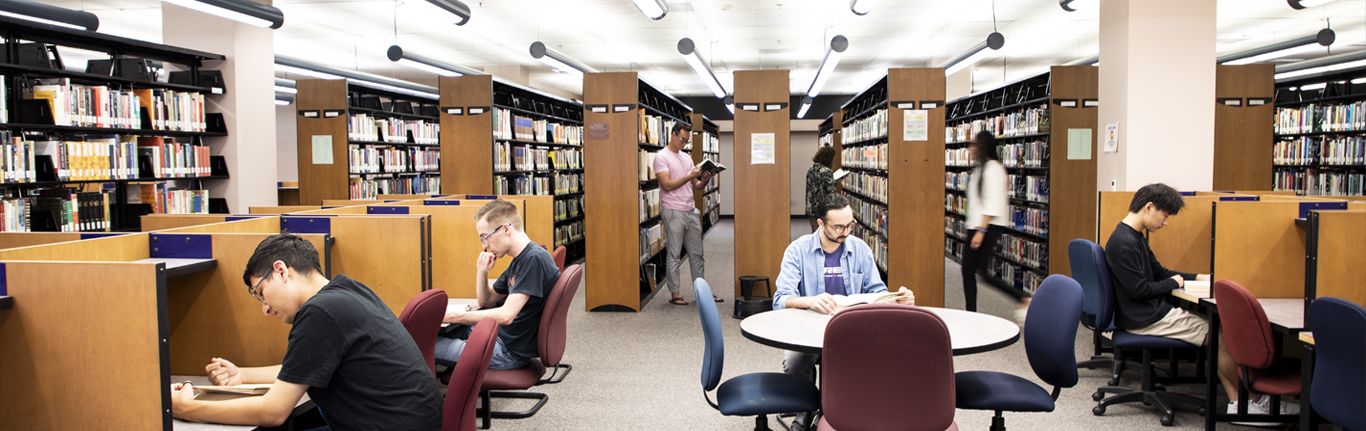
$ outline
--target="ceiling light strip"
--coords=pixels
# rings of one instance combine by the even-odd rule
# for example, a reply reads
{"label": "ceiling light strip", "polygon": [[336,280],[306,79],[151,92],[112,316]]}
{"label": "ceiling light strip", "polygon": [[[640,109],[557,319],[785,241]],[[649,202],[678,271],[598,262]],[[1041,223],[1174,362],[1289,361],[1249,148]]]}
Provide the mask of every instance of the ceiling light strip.
{"label": "ceiling light strip", "polygon": [[836,35],[830,42],[828,49],[820,67],[812,83],[807,92],[808,97],[813,98],[817,96],[825,83],[833,73],[839,61],[842,54],[848,47],[848,39],[842,35]]}
{"label": "ceiling light strip", "polygon": [[1217,63],[1231,65],[1249,64],[1300,53],[1311,51],[1321,46],[1330,46],[1335,40],[1335,33],[1330,29],[1325,28],[1315,34],[1247,50],[1219,57]]}
{"label": "ceiling light strip", "polygon": [[720,98],[726,97],[726,91],[708,65],[703,61],[698,52],[695,43],[689,38],[686,37],[679,40],[677,47],[678,50],[688,64],[703,80],[715,97]]}
{"label": "ceiling light strip", "polygon": [[530,47],[530,52],[531,56],[544,64],[562,72],[582,77],[583,73],[597,73],[598,71],[586,65],[573,60],[562,54],[549,48],[542,41],[535,41]]}
{"label": "ceiling light strip", "polygon": [[283,56],[275,55],[275,71],[294,73],[321,79],[348,79],[349,83],[391,92],[436,100],[439,96],[437,88],[367,73],[342,69]]}
{"label": "ceiling light strip", "polygon": [[[946,76],[951,75],[989,56],[994,55],[994,51],[1001,49],[1004,45],[1005,39],[1001,33],[997,32],[993,32],[983,41],[970,48],[966,51],[948,60],[938,67],[945,68]],[[986,50],[990,47],[990,51]]]}
{"label": "ceiling light strip", "polygon": [[161,0],[165,3],[169,3],[224,18],[264,28],[278,29],[282,26],[284,19],[283,11],[272,6],[262,4],[249,0]]}
{"label": "ceiling light strip", "polygon": [[485,73],[474,69],[445,63],[413,53],[405,51],[397,45],[390,46],[386,53],[387,58],[396,63],[412,68],[436,74],[441,76],[452,77],[466,75],[484,75]]}

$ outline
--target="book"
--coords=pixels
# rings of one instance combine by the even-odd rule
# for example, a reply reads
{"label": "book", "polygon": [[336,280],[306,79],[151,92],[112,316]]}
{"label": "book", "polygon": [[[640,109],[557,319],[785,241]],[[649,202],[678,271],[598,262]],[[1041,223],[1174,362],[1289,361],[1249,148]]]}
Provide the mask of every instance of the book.
{"label": "book", "polygon": [[1210,295],[1211,287],[1211,283],[1208,281],[1186,280],[1184,282],[1184,289],[1189,293],[1194,295],[1207,297]]}
{"label": "book", "polygon": [[272,388],[272,384],[240,384],[242,385],[222,386],[214,386],[210,385],[202,386],[193,386],[194,389],[202,393],[232,394],[243,395],[264,395]]}
{"label": "book", "polygon": [[833,181],[838,182],[851,173],[842,169],[837,169],[833,174]]}
{"label": "book", "polygon": [[708,160],[703,160],[700,166],[702,172],[708,172],[714,174],[719,174],[727,169],[725,166],[707,159]]}
{"label": "book", "polygon": [[903,288],[896,292],[870,293],[847,295],[834,295],[835,302],[840,310],[859,305],[868,304],[889,304],[896,303],[896,299],[902,296],[904,292],[910,292]]}

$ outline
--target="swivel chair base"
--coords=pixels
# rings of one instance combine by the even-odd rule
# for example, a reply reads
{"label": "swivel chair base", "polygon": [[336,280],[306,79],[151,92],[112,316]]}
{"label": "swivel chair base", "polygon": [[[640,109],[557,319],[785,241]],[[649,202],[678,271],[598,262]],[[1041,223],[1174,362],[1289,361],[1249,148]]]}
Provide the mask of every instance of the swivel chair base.
{"label": "swivel chair base", "polygon": [[[1173,426],[1175,418],[1173,407],[1177,405],[1188,405],[1197,407],[1197,413],[1203,416],[1207,414],[1204,400],[1196,397],[1168,392],[1164,389],[1157,387],[1155,383],[1155,374],[1150,351],[1144,350],[1143,381],[1141,390],[1125,387],[1110,386],[1099,388],[1092,398],[1099,403],[1093,410],[1093,414],[1099,416],[1105,413],[1107,406],[1125,403],[1138,402],[1155,407],[1161,415],[1160,422],[1163,426]],[[1105,393],[1115,394],[1106,399]]]}

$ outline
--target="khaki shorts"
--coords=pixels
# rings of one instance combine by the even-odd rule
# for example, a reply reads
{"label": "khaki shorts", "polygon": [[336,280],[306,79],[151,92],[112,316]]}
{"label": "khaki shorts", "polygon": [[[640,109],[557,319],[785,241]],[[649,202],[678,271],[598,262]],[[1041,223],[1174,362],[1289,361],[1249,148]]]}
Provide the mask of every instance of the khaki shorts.
{"label": "khaki shorts", "polygon": [[1209,325],[1206,320],[1181,308],[1173,308],[1162,319],[1144,328],[1133,330],[1127,330],[1127,332],[1138,335],[1157,336],[1175,339],[1197,346],[1203,345],[1209,331]]}

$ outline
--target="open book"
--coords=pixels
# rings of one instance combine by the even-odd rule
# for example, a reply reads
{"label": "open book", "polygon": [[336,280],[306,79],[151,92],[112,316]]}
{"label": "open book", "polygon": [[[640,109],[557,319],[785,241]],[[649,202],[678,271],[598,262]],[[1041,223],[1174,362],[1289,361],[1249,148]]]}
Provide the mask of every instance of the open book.
{"label": "open book", "polygon": [[700,170],[703,172],[708,172],[714,174],[718,174],[728,169],[723,165],[714,162],[708,159],[703,161],[700,166]]}
{"label": "open book", "polygon": [[848,175],[851,172],[841,169],[837,169],[833,174],[833,181],[838,182]]}
{"label": "open book", "polygon": [[1208,281],[1186,280],[1184,282],[1184,289],[1190,294],[1198,296],[1209,297],[1211,289],[1211,283]]}
{"label": "open book", "polygon": [[241,384],[243,385],[223,386],[193,386],[194,389],[203,393],[227,394],[248,395],[263,395],[271,389],[272,384]]}
{"label": "open book", "polygon": [[872,293],[855,294],[846,296],[840,295],[833,295],[838,309],[843,309],[858,305],[867,304],[896,303],[896,299],[904,294],[900,291],[896,292]]}

